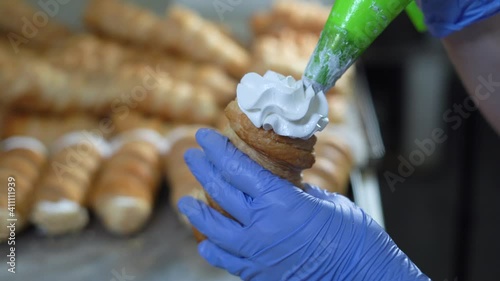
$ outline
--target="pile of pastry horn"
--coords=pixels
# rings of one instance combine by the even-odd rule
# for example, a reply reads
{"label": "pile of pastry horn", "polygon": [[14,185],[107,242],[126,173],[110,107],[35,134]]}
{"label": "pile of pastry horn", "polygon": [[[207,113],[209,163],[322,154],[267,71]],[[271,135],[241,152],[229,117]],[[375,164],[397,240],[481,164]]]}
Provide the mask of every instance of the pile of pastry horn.
{"label": "pile of pastry horn", "polygon": [[[217,24],[210,22],[188,9],[178,6],[172,7],[162,16],[121,0],[90,0],[83,17],[87,33],[75,33],[49,16],[42,29],[33,17],[41,9],[18,0],[0,0],[0,160],[0,180],[5,181],[10,178],[15,180],[16,207],[9,210],[9,189],[0,189],[0,219],[5,222],[11,211],[18,220],[17,232],[31,224],[43,235],[59,235],[77,233],[85,228],[92,212],[108,231],[122,236],[136,233],[145,227],[152,215],[155,202],[166,202],[158,197],[162,179],[166,177],[171,208],[175,211],[178,198],[189,194],[206,201],[203,191],[184,163],[183,155],[186,150],[197,146],[194,135],[197,129],[204,127],[223,128],[227,125],[223,110],[235,97],[237,83],[244,73],[272,70],[299,78],[316,43],[330,9],[312,3],[278,2],[270,11],[255,15],[249,23],[256,35],[250,48],[242,46]],[[353,162],[350,149],[342,135],[319,134],[316,149],[316,164],[303,175],[305,180],[333,191],[345,192]],[[330,119],[334,124],[343,122],[347,102],[353,89],[353,71],[350,71],[327,96],[331,108]],[[4,226],[0,232],[0,241],[6,239],[9,233]],[[32,25],[37,34],[28,34],[26,24]]]}
{"label": "pile of pastry horn", "polygon": [[[12,29],[10,25],[1,25],[2,21],[7,21],[26,17],[33,14],[23,1],[9,1],[1,1],[0,10],[13,11],[0,21],[0,31],[7,30],[1,38],[7,39],[0,43],[0,97],[1,103],[13,109],[35,112],[45,112],[65,114],[77,111],[103,116],[111,112],[120,112],[126,108],[136,110],[145,114],[157,116],[168,122],[213,124],[221,109],[233,98],[236,81],[248,68],[250,57],[247,51],[216,26],[187,9],[180,7],[172,7],[166,16],[162,17],[119,0],[91,0],[85,12],[85,22],[91,34],[70,34],[61,32],[46,38],[37,36],[38,41],[16,41],[15,38],[24,36],[25,29]],[[61,26],[49,18],[50,26]]]}
{"label": "pile of pastry horn", "polygon": [[[168,141],[156,131],[144,128],[125,131],[107,140],[89,131],[75,131],[60,137],[48,147],[33,137],[10,137],[1,142],[0,175],[7,180],[13,178],[14,190],[2,190],[2,196],[15,195],[14,209],[9,209],[10,201],[1,200],[0,216],[4,221],[11,216],[19,222],[16,231],[20,231],[31,222],[44,235],[62,235],[81,231],[89,222],[89,209],[94,212],[98,218],[110,232],[121,235],[132,234],[143,228],[151,215],[158,190],[162,169],[161,160],[168,148]],[[2,228],[0,240],[7,239],[9,234]]]}
{"label": "pile of pastry horn", "polygon": [[[57,236],[80,232],[89,224],[89,215],[92,211],[107,230],[118,235],[134,234],[144,228],[151,217],[160,187],[161,178],[165,175],[169,180],[171,191],[170,199],[173,204],[181,197],[188,194],[203,196],[203,192],[183,161],[183,153],[189,148],[196,146],[194,135],[196,130],[207,125],[178,125],[170,127],[160,126],[157,120],[139,115],[132,114],[123,122],[117,122],[117,132],[113,136],[106,138],[92,130],[79,130],[64,134],[54,140],[48,146],[28,134],[6,138],[0,144],[0,177],[14,182],[12,190],[2,189],[0,195],[6,198],[15,197],[15,201],[0,200],[0,218],[5,222],[9,222],[8,218],[15,218],[17,222],[16,232],[22,231],[31,223],[42,235]],[[56,124],[38,119],[32,119],[52,134],[58,129]],[[0,241],[7,239],[10,233],[6,227],[0,231]]]}

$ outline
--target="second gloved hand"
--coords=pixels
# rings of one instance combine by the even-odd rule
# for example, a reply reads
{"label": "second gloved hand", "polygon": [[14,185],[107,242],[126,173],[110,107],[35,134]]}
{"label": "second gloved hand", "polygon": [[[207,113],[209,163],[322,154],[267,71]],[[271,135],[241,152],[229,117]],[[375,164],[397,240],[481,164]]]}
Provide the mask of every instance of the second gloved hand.
{"label": "second gloved hand", "polygon": [[425,16],[426,22],[430,32],[435,36],[440,37],[444,37],[456,31],[458,31],[474,23],[494,15],[500,11],[500,1],[496,0],[476,0],[472,1],[456,0],[417,0]]}
{"label": "second gloved hand", "polygon": [[205,204],[190,197],[183,198],[179,203],[179,208],[189,219],[194,226],[209,238],[199,245],[199,253],[210,263],[246,280],[429,280],[395,244],[386,232],[362,210],[346,198],[340,195],[327,193],[316,188],[307,186],[307,193],[267,171],[238,150],[226,138],[211,130],[200,130],[197,134],[197,139],[203,150],[191,150],[186,153],[186,160],[193,173],[213,199],[237,220],[227,218]]}

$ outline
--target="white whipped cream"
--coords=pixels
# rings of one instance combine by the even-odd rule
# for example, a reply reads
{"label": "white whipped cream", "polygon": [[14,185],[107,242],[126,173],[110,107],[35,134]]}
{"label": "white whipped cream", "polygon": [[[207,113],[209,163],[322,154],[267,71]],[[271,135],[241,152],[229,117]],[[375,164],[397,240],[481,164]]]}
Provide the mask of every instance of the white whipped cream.
{"label": "white whipped cream", "polygon": [[63,199],[56,202],[48,201],[42,201],[37,204],[35,208],[38,211],[49,214],[64,213],[74,213],[81,212],[82,207],[81,206],[81,205],[73,201],[67,200],[68,199]]}
{"label": "white whipped cream", "polygon": [[143,141],[148,142],[156,146],[158,150],[161,154],[166,154],[170,148],[170,143],[161,135],[157,131],[150,129],[144,128],[134,129],[135,130],[126,131],[115,137],[113,139],[111,142],[111,146],[114,153],[119,149],[125,144],[130,141]]}
{"label": "white whipped cream", "polygon": [[67,134],[63,136],[56,140],[52,147],[52,154],[55,154],[68,147],[75,146],[82,146],[88,144],[92,146],[97,150],[100,155],[106,158],[110,156],[111,150],[108,143],[105,138],[92,135],[86,131],[75,131]]}
{"label": "white whipped cream", "polygon": [[42,201],[37,203],[32,214],[31,221],[35,223],[38,228],[44,233],[52,235],[64,234],[74,232],[82,229],[88,223],[89,217],[87,209],[78,203],[67,199],[63,199],[56,202],[48,201]]}
{"label": "white whipped cream", "polygon": [[242,79],[237,88],[237,99],[239,107],[256,127],[268,130],[272,129],[278,135],[294,138],[308,139],[316,132],[323,130],[328,123],[328,104],[323,92],[315,93],[312,87],[304,88],[302,80],[297,81],[291,76],[286,77],[278,73],[269,70],[264,76],[254,73],[248,73]]}
{"label": "white whipped cream", "polygon": [[8,151],[18,149],[24,149],[31,150],[43,155],[47,155],[48,153],[47,149],[43,143],[36,139],[31,137],[21,136],[13,136],[4,140],[0,143],[0,147],[5,151]]}
{"label": "white whipped cream", "polygon": [[133,208],[139,205],[143,205],[141,200],[134,197],[124,196],[115,196],[117,197],[113,197],[109,202],[109,204],[117,207],[124,208]]}

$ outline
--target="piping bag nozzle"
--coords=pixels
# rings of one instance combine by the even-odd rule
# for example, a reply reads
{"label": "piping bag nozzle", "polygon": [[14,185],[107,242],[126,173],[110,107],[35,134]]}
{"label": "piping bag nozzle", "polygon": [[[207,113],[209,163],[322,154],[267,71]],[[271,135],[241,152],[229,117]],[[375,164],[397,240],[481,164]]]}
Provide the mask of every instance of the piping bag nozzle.
{"label": "piping bag nozzle", "polygon": [[317,45],[310,59],[303,76],[304,86],[313,85],[314,90],[322,90],[326,93],[344,73],[361,55],[385,29],[405,8],[412,0],[336,0]]}

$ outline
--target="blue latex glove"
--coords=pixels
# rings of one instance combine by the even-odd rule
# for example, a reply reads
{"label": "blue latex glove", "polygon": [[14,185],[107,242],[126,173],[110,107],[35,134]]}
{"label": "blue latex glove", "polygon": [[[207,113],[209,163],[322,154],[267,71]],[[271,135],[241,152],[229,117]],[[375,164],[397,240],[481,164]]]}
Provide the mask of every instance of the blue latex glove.
{"label": "blue latex glove", "polygon": [[440,37],[444,37],[454,32],[462,29],[469,25],[492,16],[500,11],[500,1],[496,0],[421,0],[419,4],[425,16],[426,22],[430,32],[435,36]]}
{"label": "blue latex glove", "polygon": [[337,194],[331,194],[314,187],[306,186],[307,193],[267,171],[233,146],[228,139],[211,130],[203,129],[195,135],[203,151],[195,149],[188,151],[185,156],[188,166],[205,189],[217,203],[238,221],[227,218],[205,204],[190,197],[181,198],[179,208],[196,228],[209,238],[198,245],[199,253],[213,266],[220,267],[245,280],[328,280],[429,280],[408,258],[396,245],[386,232],[370,217],[347,198]]}

